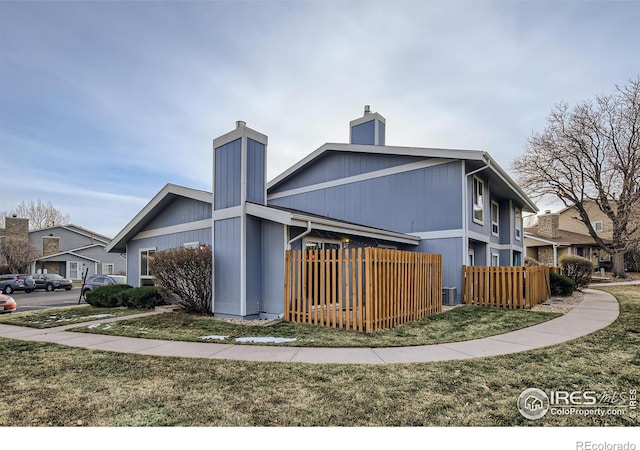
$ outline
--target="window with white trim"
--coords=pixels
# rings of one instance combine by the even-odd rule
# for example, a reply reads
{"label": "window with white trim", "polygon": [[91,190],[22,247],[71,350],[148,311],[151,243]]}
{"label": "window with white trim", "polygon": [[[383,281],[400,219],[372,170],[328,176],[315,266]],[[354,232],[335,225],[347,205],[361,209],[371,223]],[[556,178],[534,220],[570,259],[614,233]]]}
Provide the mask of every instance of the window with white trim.
{"label": "window with white trim", "polygon": [[114,264],[112,263],[103,263],[102,266],[102,275],[113,275],[114,273]]}
{"label": "window with white trim", "polygon": [[491,203],[491,213],[492,235],[494,236],[499,236],[499,206],[497,202],[493,201]]}
{"label": "window with white trim", "polygon": [[149,260],[156,252],[155,248],[140,249],[140,272],[139,270],[140,278],[140,286],[153,285],[153,276],[149,268]]}
{"label": "window with white trim", "polygon": [[473,183],[473,221],[482,224],[484,221],[484,182],[480,179],[474,176]]}
{"label": "window with white trim", "polygon": [[596,222],[592,222],[591,224],[593,228],[596,232],[602,232],[603,230],[603,221],[594,221]]}
{"label": "window with white trim", "polygon": [[498,267],[499,265],[499,254],[497,253],[492,253],[491,256],[491,265],[494,267]]}
{"label": "window with white trim", "polygon": [[522,232],[522,211],[519,209],[515,209],[515,236],[516,240],[521,240]]}

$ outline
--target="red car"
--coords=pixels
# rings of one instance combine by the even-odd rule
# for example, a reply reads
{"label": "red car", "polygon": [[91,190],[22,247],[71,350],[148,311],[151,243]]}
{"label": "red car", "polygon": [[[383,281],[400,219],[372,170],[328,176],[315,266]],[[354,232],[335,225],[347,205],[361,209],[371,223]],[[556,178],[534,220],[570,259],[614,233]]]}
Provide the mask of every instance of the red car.
{"label": "red car", "polygon": [[16,311],[17,307],[17,304],[13,298],[9,296],[2,294],[0,294],[0,313],[10,313]]}

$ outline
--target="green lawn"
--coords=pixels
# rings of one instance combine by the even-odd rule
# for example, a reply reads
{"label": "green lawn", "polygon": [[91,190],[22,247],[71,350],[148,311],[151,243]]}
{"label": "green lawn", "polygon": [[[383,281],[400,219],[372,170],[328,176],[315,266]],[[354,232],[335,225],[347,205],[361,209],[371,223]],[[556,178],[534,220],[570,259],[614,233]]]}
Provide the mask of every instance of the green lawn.
{"label": "green lawn", "polygon": [[530,326],[556,317],[560,314],[522,310],[509,310],[485,307],[464,306],[389,330],[370,334],[283,321],[269,326],[253,326],[241,325],[213,319],[207,316],[197,316],[181,313],[171,313],[125,320],[89,328],[85,327],[73,330],[83,332],[160,339],[204,342],[206,336],[228,336],[223,340],[212,341],[236,343],[235,339],[245,337],[272,337],[296,340],[282,344],[262,344],[313,347],[381,347],[419,345],[467,340],[495,335]]}
{"label": "green lawn", "polygon": [[640,287],[610,287],[621,303],[621,317],[609,327],[579,339],[551,347],[505,356],[423,364],[373,365],[325,365],[282,363],[268,363],[159,357],[101,352],[49,344],[0,339],[3,350],[0,367],[4,390],[0,400],[0,421],[6,426],[72,426],[81,423],[87,426],[535,426],[638,426],[638,421],[627,416],[588,417],[547,415],[541,420],[531,421],[522,417],[516,409],[517,398],[525,388],[535,387],[547,390],[590,390],[609,393],[625,393],[640,386]]}

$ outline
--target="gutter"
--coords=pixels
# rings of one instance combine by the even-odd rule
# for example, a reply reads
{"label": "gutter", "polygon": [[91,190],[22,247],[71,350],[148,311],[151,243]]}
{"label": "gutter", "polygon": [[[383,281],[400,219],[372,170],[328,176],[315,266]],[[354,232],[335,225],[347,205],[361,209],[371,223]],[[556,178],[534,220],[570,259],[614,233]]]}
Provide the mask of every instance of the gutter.
{"label": "gutter", "polygon": [[312,229],[312,225],[311,221],[307,221],[307,230],[297,236],[289,240],[288,245],[289,249],[290,248],[292,243],[298,240],[311,233]]}

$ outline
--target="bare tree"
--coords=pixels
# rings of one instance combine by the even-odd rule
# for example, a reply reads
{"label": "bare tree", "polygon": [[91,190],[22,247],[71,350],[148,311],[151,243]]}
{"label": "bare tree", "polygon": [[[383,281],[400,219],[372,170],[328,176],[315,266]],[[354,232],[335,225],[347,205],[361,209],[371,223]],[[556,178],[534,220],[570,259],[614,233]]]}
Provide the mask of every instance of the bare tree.
{"label": "bare tree", "polygon": [[35,246],[31,244],[28,238],[21,236],[6,236],[0,240],[0,255],[4,256],[9,267],[8,266],[9,273],[18,273],[27,272],[29,263],[40,256],[40,252]]}
{"label": "bare tree", "polygon": [[[624,253],[638,247],[640,240],[639,226],[640,218],[640,75],[625,86],[617,86],[614,94],[597,96],[594,101],[585,101],[571,109],[564,103],[555,106],[547,120],[547,124],[543,131],[531,134],[525,153],[513,161],[513,168],[521,185],[534,197],[541,198],[547,196],[558,198],[567,206],[573,206],[592,237],[599,247],[612,255],[614,276],[624,277]],[[588,215],[586,205],[592,201],[613,223],[612,242],[605,241],[597,234]]]}
{"label": "bare tree", "polygon": [[61,212],[52,205],[51,202],[44,203],[39,199],[35,201],[22,202],[10,213],[3,211],[0,215],[0,228],[4,228],[5,217],[15,214],[19,217],[29,219],[29,229],[36,230],[55,226],[68,224],[70,221],[70,216]]}

